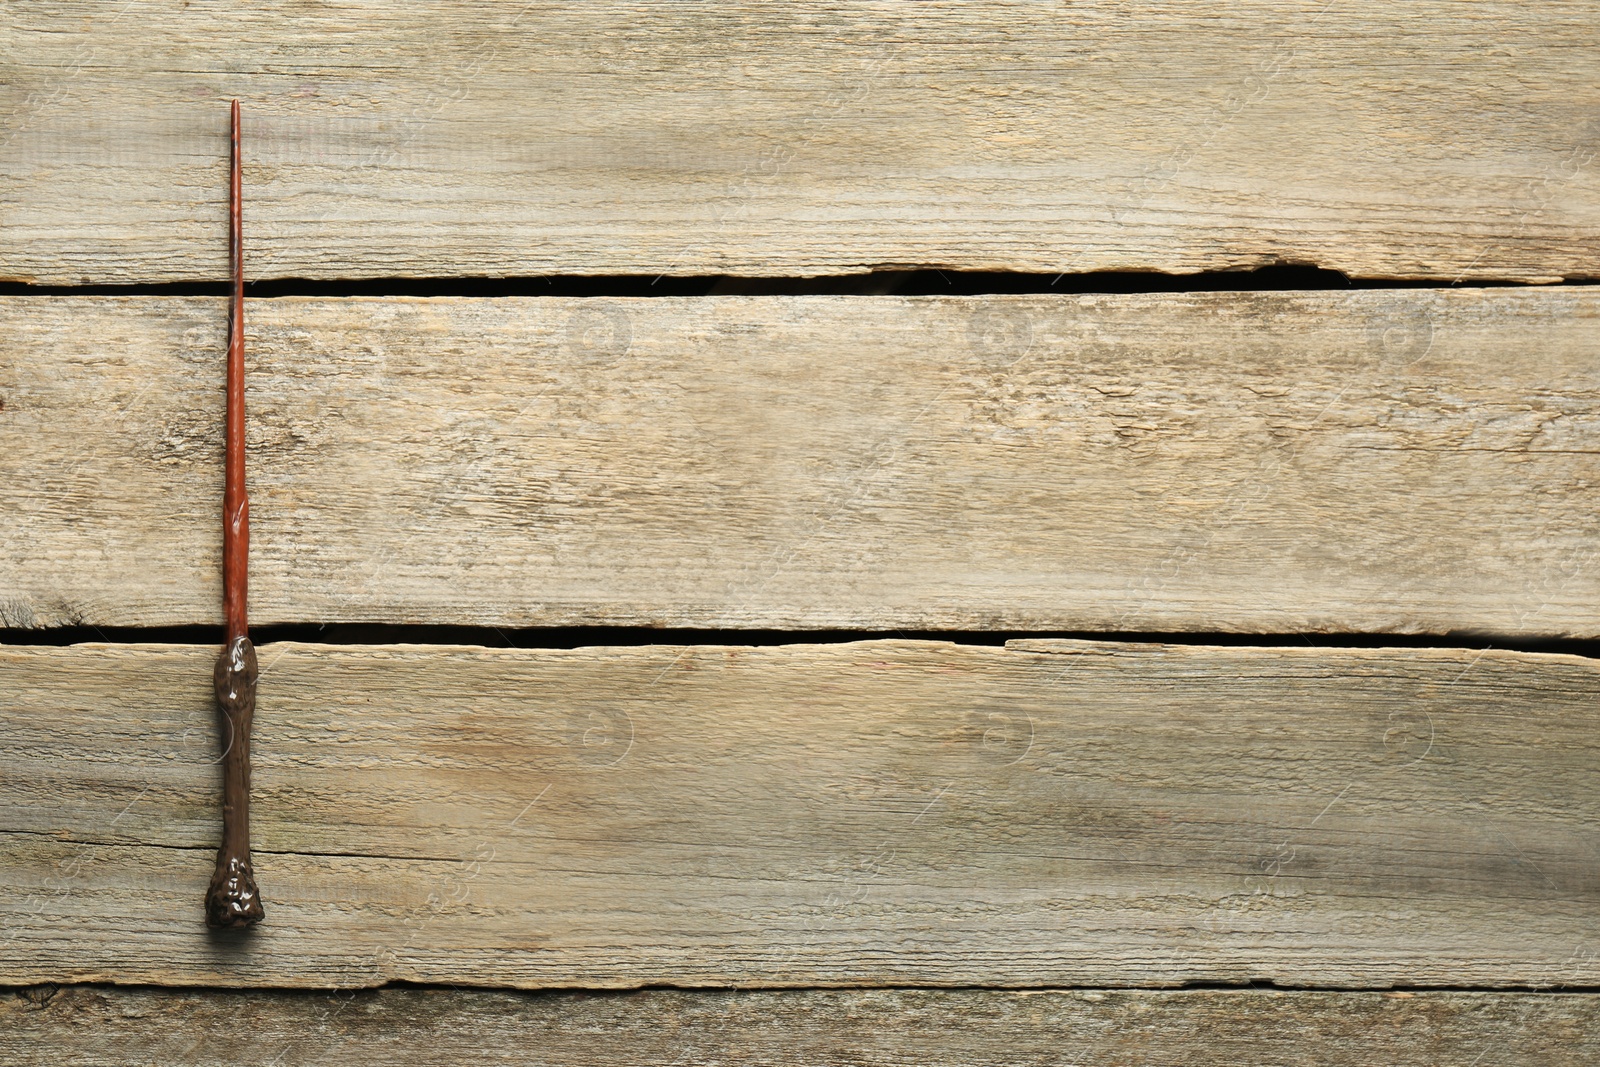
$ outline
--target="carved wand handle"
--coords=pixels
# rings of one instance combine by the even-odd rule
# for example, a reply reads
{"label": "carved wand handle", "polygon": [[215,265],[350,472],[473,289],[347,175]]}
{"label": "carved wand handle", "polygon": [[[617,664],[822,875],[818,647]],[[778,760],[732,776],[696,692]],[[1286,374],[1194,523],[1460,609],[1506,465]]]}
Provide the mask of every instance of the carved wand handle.
{"label": "carved wand handle", "polygon": [[225,643],[214,670],[214,684],[223,726],[224,759],[223,837],[206,900],[207,922],[215,927],[243,927],[259,923],[265,916],[251,865],[249,838],[250,738],[256,695],[257,663],[247,626],[248,506],[245,478],[243,293],[239,105],[236,99],[231,108],[230,217],[229,244],[232,281],[226,378],[225,471],[223,538],[223,568]]}

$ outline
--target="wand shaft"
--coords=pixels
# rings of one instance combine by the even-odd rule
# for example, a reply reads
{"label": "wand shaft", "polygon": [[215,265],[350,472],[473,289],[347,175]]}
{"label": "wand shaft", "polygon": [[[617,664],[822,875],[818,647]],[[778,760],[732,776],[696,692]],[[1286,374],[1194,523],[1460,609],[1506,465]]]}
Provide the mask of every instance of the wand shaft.
{"label": "wand shaft", "polygon": [[224,575],[224,608],[227,644],[247,635],[247,615],[249,511],[245,472],[244,338],[241,157],[238,101],[233,102],[231,114],[230,209],[229,247],[232,281],[226,375],[225,463],[223,563]]}

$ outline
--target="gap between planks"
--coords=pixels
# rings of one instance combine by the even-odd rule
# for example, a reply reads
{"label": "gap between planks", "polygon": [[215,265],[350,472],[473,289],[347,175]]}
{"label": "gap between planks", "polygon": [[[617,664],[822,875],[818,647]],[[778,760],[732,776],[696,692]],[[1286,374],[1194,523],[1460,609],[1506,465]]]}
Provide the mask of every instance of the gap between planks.
{"label": "gap between planks", "polygon": [[[281,624],[251,627],[252,642],[259,650],[284,643],[335,648],[348,645],[475,646],[486,648],[555,649],[649,645],[766,647],[796,644],[825,645],[884,639],[931,641],[975,647],[1000,647],[1017,640],[1105,641],[1125,644],[1202,645],[1223,647],[1390,648],[1426,648],[1561,654],[1600,660],[1600,640],[1522,640],[1464,635],[1411,635],[1378,633],[1326,634],[1289,633],[1025,631],[907,631],[722,630],[631,627],[508,628],[493,627],[366,624]],[[0,629],[0,646],[61,647],[82,644],[220,644],[222,629],[218,626],[131,627],[72,626],[25,629]]]}
{"label": "gap between planks", "polygon": [[[246,281],[247,299],[316,298],[490,298],[513,297],[614,298],[750,296],[983,296],[1230,292],[1343,292],[1368,289],[1402,290],[1440,287],[1437,278],[1364,279],[1314,267],[1273,266],[1248,269],[1180,274],[1156,271],[1038,274],[944,270],[914,270],[817,277],[582,275],[467,277],[293,278]],[[230,286],[226,281],[51,285],[0,281],[0,296],[158,296],[175,297],[226,296]],[[1452,282],[1449,288],[1461,291],[1527,287],[1530,283],[1509,280],[1475,279]],[[1544,287],[1575,288],[1600,284],[1597,278],[1571,278]]]}

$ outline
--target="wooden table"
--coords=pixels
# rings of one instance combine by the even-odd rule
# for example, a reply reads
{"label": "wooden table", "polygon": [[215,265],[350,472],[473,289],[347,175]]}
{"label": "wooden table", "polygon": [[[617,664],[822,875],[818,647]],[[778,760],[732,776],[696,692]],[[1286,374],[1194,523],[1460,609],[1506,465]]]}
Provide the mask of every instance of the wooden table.
{"label": "wooden table", "polygon": [[[1587,2],[918,3],[755,4],[92,3],[0,10],[0,631],[0,975],[0,1059],[7,1063],[1600,1064],[1600,208],[1600,9]],[[252,546],[251,612],[263,666],[255,731],[254,846],[268,920],[252,932],[207,933],[200,906],[220,823],[210,666],[219,629],[227,99],[244,105]]]}

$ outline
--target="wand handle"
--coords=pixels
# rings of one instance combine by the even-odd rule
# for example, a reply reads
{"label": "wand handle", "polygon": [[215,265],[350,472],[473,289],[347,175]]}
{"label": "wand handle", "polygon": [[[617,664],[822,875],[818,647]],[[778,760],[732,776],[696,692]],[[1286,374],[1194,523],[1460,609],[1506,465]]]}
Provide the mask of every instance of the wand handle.
{"label": "wand handle", "polygon": [[224,759],[223,838],[206,900],[207,922],[216,927],[251,926],[263,920],[264,910],[254,878],[249,839],[250,759],[250,735],[254,712],[258,672],[256,654],[248,636],[232,639],[219,656],[214,673],[214,686],[224,728]]}

